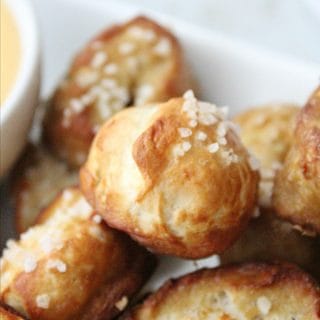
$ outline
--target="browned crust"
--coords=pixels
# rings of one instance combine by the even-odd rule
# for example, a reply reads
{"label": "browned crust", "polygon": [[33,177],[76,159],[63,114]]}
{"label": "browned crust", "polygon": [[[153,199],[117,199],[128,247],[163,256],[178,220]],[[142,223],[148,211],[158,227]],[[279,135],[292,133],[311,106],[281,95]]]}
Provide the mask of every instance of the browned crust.
{"label": "browned crust", "polygon": [[[169,234],[165,226],[152,236],[150,235],[146,236],[137,230],[134,225],[129,224],[124,220],[120,218],[115,214],[116,208],[105,207],[96,197],[94,191],[94,179],[89,171],[86,167],[82,167],[80,171],[80,177],[82,190],[90,204],[99,212],[104,212],[107,217],[107,224],[111,227],[125,232],[130,235],[131,238],[137,241],[144,246],[161,254],[172,255],[190,259],[202,258],[211,255],[212,252],[221,253],[233,244],[239,236],[245,229],[251,216],[251,210],[248,209],[238,222],[238,224],[233,226],[228,226],[228,232],[215,228],[204,240],[192,245],[192,249],[183,243],[180,239]],[[161,237],[161,233],[167,233],[167,237],[165,239]],[[254,195],[251,203],[253,204],[255,200]]]}
{"label": "browned crust", "polygon": [[192,287],[197,285],[198,282],[205,281],[224,285],[226,289],[230,287],[241,289],[246,288],[249,296],[254,290],[265,288],[281,287],[284,283],[289,283],[293,286],[298,286],[303,288],[305,294],[314,297],[315,301],[314,310],[316,315],[320,318],[320,292],[319,287],[315,281],[307,274],[294,265],[287,263],[275,263],[249,263],[225,266],[212,269],[202,269],[177,279],[169,280],[159,289],[148,297],[141,305],[139,305],[126,315],[125,320],[135,320],[140,319],[138,314],[140,310],[147,309],[153,310],[163,303],[172,295],[179,290],[183,290],[192,292]]}
{"label": "browned crust", "polygon": [[26,320],[28,319],[24,317],[15,310],[6,304],[0,301],[0,319],[3,320]]}
{"label": "browned crust", "polygon": [[[174,255],[186,258],[199,258],[222,252],[233,243],[247,224],[254,207],[258,177],[257,171],[252,171],[246,160],[247,153],[236,135],[228,132],[228,140],[233,149],[242,157],[240,163],[226,167],[220,163],[220,158],[211,158],[206,148],[195,148],[195,154],[190,154],[178,162],[173,159],[171,147],[179,137],[177,133],[177,128],[185,126],[186,121],[180,108],[183,101],[180,97],[160,105],[150,122],[146,123],[142,121],[140,125],[144,128],[128,146],[125,137],[122,141],[123,132],[118,136],[119,128],[131,126],[131,117],[135,119],[142,108],[122,111],[105,124],[94,141],[90,155],[86,164],[80,170],[81,187],[90,204],[102,215],[110,226],[128,233],[131,237],[150,249],[162,254]],[[129,149],[137,167],[142,176],[135,201],[149,203],[151,198],[157,201],[157,206],[151,214],[155,214],[151,232],[146,232],[139,225],[138,216],[130,214],[123,195],[116,185],[112,186],[108,185],[108,174],[112,175],[119,170],[125,170],[125,168],[114,167],[113,171],[108,173],[107,163],[111,161],[116,162],[110,154],[117,151],[108,149],[108,141],[117,141],[117,137],[120,139],[118,143]],[[165,193],[167,189],[164,185],[168,182],[173,191],[189,181],[193,181],[188,186],[188,191],[193,189],[202,195],[194,199],[195,210],[189,216],[186,208],[180,210],[177,221],[186,221],[190,227],[184,238],[172,230],[180,223],[176,221],[173,229],[163,207],[168,206],[168,215],[170,210],[169,204],[165,203]],[[225,205],[229,207],[222,218],[212,222],[209,212],[215,213]],[[204,170],[198,176],[198,157],[203,157],[208,163]],[[246,190],[245,201],[239,201],[239,194],[242,190]],[[215,128],[205,127],[208,134],[214,136]],[[131,132],[127,129],[126,135],[130,136]],[[212,196],[212,190],[217,191]],[[208,181],[215,181],[211,185]],[[170,203],[174,203],[173,198]]]}
{"label": "browned crust", "polygon": [[94,298],[85,307],[81,317],[82,320],[107,320],[112,319],[124,310],[118,310],[115,304],[124,297],[128,298],[129,302],[134,295],[145,283],[149,278],[153,272],[156,266],[156,260],[154,256],[135,244],[133,245],[131,240],[128,241],[127,252],[129,253],[127,258],[129,269],[125,274],[119,274],[118,278],[112,283],[101,287]]}
{"label": "browned crust", "polygon": [[320,135],[320,86],[310,98],[305,106],[298,114],[297,119],[294,139],[294,143],[286,158],[283,169],[279,171],[275,181],[275,185],[273,197],[273,203],[279,216],[292,223],[298,225],[303,229],[320,234]]}
{"label": "browned crust", "polygon": [[[60,104],[64,95],[77,97],[82,93],[83,89],[74,84],[68,87],[68,93],[63,93],[64,89],[58,88],[54,94],[49,105],[49,109],[45,118],[44,125],[44,138],[53,151],[60,157],[64,159],[71,165],[77,167],[82,164],[75,159],[74,152],[87,154],[91,143],[95,135],[94,129],[91,120],[91,114],[90,107],[77,114],[73,115],[70,126],[65,128],[63,125],[63,113],[64,107]],[[96,41],[107,42],[114,37],[123,32],[132,25],[138,25],[147,27],[155,31],[157,35],[166,37],[171,39],[173,45],[172,56],[175,62],[173,66],[172,72],[168,78],[163,80],[163,96],[159,97],[159,100],[164,101],[171,97],[180,95],[191,86],[191,78],[189,73],[185,66],[180,45],[176,37],[168,30],[164,28],[149,18],[143,16],[139,16],[124,24],[115,25],[103,31],[89,42],[78,54],[72,63],[68,74],[71,74],[79,68],[88,64],[93,56],[94,52],[91,45]]]}
{"label": "browned crust", "polygon": [[[36,307],[35,302],[35,293],[39,284],[37,278],[45,276],[42,269],[39,274],[37,269],[31,273],[20,272],[14,279],[10,287],[18,293],[19,299],[22,299],[25,307],[25,312],[29,315],[31,319],[56,319],[56,316],[60,314],[59,319],[100,320],[107,320],[112,319],[123,311],[127,305],[122,309],[117,308],[116,303],[125,296],[128,302],[150,277],[156,266],[157,262],[155,256],[134,242],[126,235],[115,230],[111,230],[103,221],[99,224],[108,233],[113,234],[114,240],[117,244],[114,252],[108,252],[109,256],[120,254],[115,251],[120,250],[121,260],[119,265],[109,265],[108,268],[112,268],[112,278],[103,276],[100,284],[91,295],[86,297],[86,302],[82,305],[76,302],[72,296],[68,296],[68,302],[62,303],[54,309],[49,313]],[[62,192],[60,192],[49,206],[43,210],[37,219],[37,224],[42,224],[45,228],[45,224],[48,219],[54,218],[54,213],[61,200]],[[85,290],[88,284],[94,275],[91,271],[83,281],[83,285],[82,290]],[[68,245],[77,247],[77,237],[73,237],[69,236]],[[61,317],[63,308],[69,311],[69,317]],[[72,268],[63,276],[68,276],[72,281]],[[67,190],[78,192],[78,187],[71,187]],[[1,293],[1,300],[6,297],[7,291]],[[43,259],[39,264],[39,266],[47,262]],[[95,255],[95,248],[92,246],[92,254]],[[74,279],[74,283],[79,283],[80,279]],[[61,287],[61,294],[64,294],[64,289]],[[97,213],[92,212],[91,217]],[[101,265],[100,267],[100,279],[101,277]]]}

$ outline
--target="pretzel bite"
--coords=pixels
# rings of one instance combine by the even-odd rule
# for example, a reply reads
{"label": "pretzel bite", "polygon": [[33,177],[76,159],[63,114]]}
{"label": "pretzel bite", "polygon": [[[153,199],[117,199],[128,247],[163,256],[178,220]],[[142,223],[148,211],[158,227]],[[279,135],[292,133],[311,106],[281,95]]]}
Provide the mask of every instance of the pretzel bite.
{"label": "pretzel bite", "polygon": [[241,127],[240,136],[244,144],[257,158],[261,163],[260,172],[261,178],[259,186],[259,204],[264,207],[271,207],[271,200],[276,170],[280,168],[289,149],[293,139],[294,121],[299,108],[296,106],[288,104],[276,104],[274,105],[268,105],[248,110],[237,116],[233,120]]}
{"label": "pretzel bite", "polygon": [[10,307],[0,302],[0,320],[25,320],[25,318],[21,316],[14,310]]}
{"label": "pretzel bite", "polygon": [[78,172],[69,169],[65,163],[53,156],[42,146],[29,145],[15,169],[14,168],[11,196],[14,208],[14,212],[16,224],[16,228],[19,233],[23,232],[32,225],[34,224],[36,218],[41,210],[48,205],[63,188],[69,186],[78,184]]}
{"label": "pretzel bite", "polygon": [[159,253],[191,258],[199,258],[223,251],[236,239],[248,222],[254,205],[258,179],[258,174],[254,166],[255,162],[248,155],[234,129],[233,123],[224,119],[225,108],[218,108],[214,105],[196,100],[190,90],[182,98],[171,99],[166,103],[124,110],[111,119],[102,127],[93,143],[88,160],[81,170],[80,176],[82,188],[90,202],[103,217],[110,226],[124,231],[142,244]]}
{"label": "pretzel bite", "polygon": [[279,171],[276,177],[273,199],[274,206],[281,217],[288,220],[306,230],[312,231],[320,234],[320,86],[314,93],[304,107],[299,113],[297,117],[296,128],[294,134],[294,142],[285,160],[283,168]]}
{"label": "pretzel bite", "polygon": [[222,264],[245,262],[252,261],[288,261],[296,264],[313,275],[315,277],[320,280],[320,239],[315,239],[304,236],[289,223],[277,218],[274,212],[263,210],[260,216],[251,220],[248,227],[237,241],[233,245],[220,256]]}
{"label": "pretzel bite", "polygon": [[45,122],[45,133],[47,140],[53,149],[59,156],[75,166],[79,166],[84,162],[92,140],[99,127],[113,114],[130,105],[139,105],[151,102],[158,102],[165,101],[169,98],[181,95],[186,89],[190,88],[190,80],[183,60],[181,47],[176,38],[167,30],[150,19],[140,16],[124,24],[111,27],[101,33],[86,45],[75,58],[65,78],[53,96]]}
{"label": "pretzel bite", "polygon": [[32,319],[51,320],[79,319],[84,320],[112,319],[125,308],[131,297],[142,285],[154,268],[155,262],[153,256],[124,235],[109,228],[101,221],[101,217],[94,212],[77,188],[70,188],[64,190],[42,213],[38,220],[38,224],[23,233],[18,241],[9,240],[1,258],[0,291],[0,300],[11,306],[25,316]]}
{"label": "pretzel bite", "polygon": [[239,265],[222,267],[214,269],[203,269],[174,280],[167,281],[158,291],[151,295],[139,306],[128,315],[124,320],[143,320],[147,319],[158,320],[168,319],[173,320],[241,320],[320,320],[320,294],[318,286],[308,275],[293,265],[284,263],[280,264],[251,263]]}

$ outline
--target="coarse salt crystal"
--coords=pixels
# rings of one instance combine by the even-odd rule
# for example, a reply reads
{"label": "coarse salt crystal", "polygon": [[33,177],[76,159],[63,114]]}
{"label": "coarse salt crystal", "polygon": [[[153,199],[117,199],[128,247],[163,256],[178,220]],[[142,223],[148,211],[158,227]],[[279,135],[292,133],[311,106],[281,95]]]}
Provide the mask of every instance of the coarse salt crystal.
{"label": "coarse salt crystal", "polygon": [[83,88],[87,87],[91,85],[97,81],[99,76],[97,72],[92,70],[86,70],[78,73],[75,78],[76,84]]}
{"label": "coarse salt crystal", "polygon": [[95,97],[92,95],[88,93],[83,95],[82,95],[80,99],[84,106],[86,106],[90,104],[94,101]]}
{"label": "coarse salt crystal", "polygon": [[193,99],[195,98],[194,94],[192,90],[188,90],[184,93],[183,98],[188,100],[189,99]]}
{"label": "coarse salt crystal", "polygon": [[113,75],[117,73],[118,69],[118,68],[117,64],[113,63],[109,63],[111,64],[107,64],[104,68],[103,70],[104,72],[105,73],[109,75]]}
{"label": "coarse salt crystal", "polygon": [[198,123],[197,120],[193,119],[191,119],[188,123],[190,127],[195,128],[196,127]]}
{"label": "coarse salt crystal", "polygon": [[217,112],[218,112],[221,118],[224,119],[226,116],[227,118],[227,116],[229,112],[229,107],[227,106],[222,106],[224,107],[219,107]]}
{"label": "coarse salt crystal", "polygon": [[68,201],[72,199],[72,193],[71,191],[67,189],[68,190],[64,190],[62,196],[63,200]]}
{"label": "coarse salt crystal", "polygon": [[116,97],[124,104],[128,103],[130,99],[130,95],[128,89],[125,87],[116,87],[112,92],[115,97]]}
{"label": "coarse salt crystal", "polygon": [[181,144],[178,144],[178,146],[177,144],[173,150],[174,155],[178,156],[179,157],[185,156],[184,155],[185,153],[183,149],[182,148]]}
{"label": "coarse salt crystal", "polygon": [[259,184],[259,204],[264,207],[270,207],[272,203],[272,196],[274,184],[274,182],[272,181],[261,180]]}
{"label": "coarse salt crystal", "polygon": [[98,224],[100,224],[102,220],[102,217],[100,215],[96,214],[95,214],[92,219],[93,219],[94,222]]}
{"label": "coarse salt crystal", "polygon": [[107,60],[107,55],[106,53],[102,51],[98,51],[93,57],[91,61],[91,66],[94,68],[98,68],[102,66]]}
{"label": "coarse salt crystal", "polygon": [[46,253],[50,253],[54,250],[59,250],[63,247],[63,243],[59,236],[50,234],[45,234],[40,240],[40,245],[42,250]]}
{"label": "coarse salt crystal", "polygon": [[80,99],[76,99],[74,98],[70,100],[70,107],[72,111],[76,113],[80,113],[84,108],[85,106]]}
{"label": "coarse salt crystal", "polygon": [[185,112],[193,111],[197,111],[196,101],[193,101],[192,99],[189,99],[185,100],[182,106],[182,110]]}
{"label": "coarse salt crystal", "polygon": [[8,239],[6,242],[6,245],[8,249],[13,249],[16,245],[16,241],[12,239]]}
{"label": "coarse salt crystal", "polygon": [[151,41],[155,39],[156,37],[156,35],[154,31],[150,29],[145,29],[143,35],[143,39],[145,39],[145,40],[150,42]]}
{"label": "coarse salt crystal", "polygon": [[221,154],[225,161],[227,165],[230,165],[232,163],[237,163],[239,160],[238,154],[237,156],[232,149],[227,149],[229,150],[223,150]]}
{"label": "coarse salt crystal", "polygon": [[249,162],[249,164],[252,170],[255,171],[259,169],[260,168],[260,164],[259,160],[255,157],[256,156],[250,155],[248,160]]}
{"label": "coarse salt crystal", "polygon": [[185,113],[187,113],[187,115],[190,119],[197,120],[197,114],[195,110],[189,110]]}
{"label": "coarse salt crystal", "polygon": [[66,264],[61,260],[59,259],[49,259],[46,265],[47,268],[50,269],[56,269],[61,273],[62,273],[66,272],[67,268]]}
{"label": "coarse salt crystal", "polygon": [[125,296],[123,296],[120,300],[115,303],[115,306],[119,311],[123,311],[128,304],[128,302],[129,302],[127,297]]}
{"label": "coarse salt crystal", "polygon": [[217,122],[217,118],[213,115],[210,113],[200,113],[198,119],[200,123],[207,126],[215,124]]}
{"label": "coarse salt crystal", "polygon": [[256,303],[259,310],[263,315],[267,315],[269,312],[272,306],[271,302],[270,301],[267,297],[263,296],[262,296],[257,299]]}
{"label": "coarse salt crystal", "polygon": [[201,101],[198,102],[199,111],[203,113],[208,113],[215,114],[217,110],[217,106],[213,104]]}
{"label": "coarse salt crystal", "polygon": [[218,136],[220,137],[224,137],[226,134],[227,130],[226,126],[224,122],[220,122],[217,127],[216,131]]}
{"label": "coarse salt crystal", "polygon": [[190,150],[192,145],[191,144],[190,142],[186,141],[181,144],[182,148],[183,151],[186,152]]}
{"label": "coarse salt crystal", "polygon": [[101,228],[101,227],[93,225],[91,225],[88,230],[90,235],[95,238],[102,242],[105,242],[105,236]]}
{"label": "coarse salt crystal", "polygon": [[188,128],[178,128],[179,133],[182,138],[184,138],[188,137],[192,135],[192,130]]}
{"label": "coarse salt crystal", "polygon": [[219,144],[217,143],[213,143],[209,145],[208,146],[208,150],[210,153],[214,153],[218,151],[219,149]]}
{"label": "coarse salt crystal", "polygon": [[220,145],[226,145],[227,143],[227,141],[225,137],[218,137],[217,140]]}
{"label": "coarse salt crystal", "polygon": [[35,270],[37,266],[37,262],[35,258],[32,256],[28,256],[24,259],[24,263],[23,265],[24,267],[24,271],[27,273],[29,273]]}
{"label": "coarse salt crystal", "polygon": [[40,308],[44,309],[48,309],[50,301],[50,298],[48,294],[40,294],[42,295],[37,295],[36,298],[36,305]]}
{"label": "coarse salt crystal", "polygon": [[135,37],[140,38],[143,36],[144,30],[144,29],[138,26],[132,26],[128,31],[131,35]]}
{"label": "coarse salt crystal", "polygon": [[199,131],[198,133],[197,131],[196,138],[197,140],[204,141],[207,139],[207,134],[205,132],[201,131]]}
{"label": "coarse salt crystal", "polygon": [[154,53],[160,56],[166,56],[170,54],[171,50],[171,43],[168,39],[164,38],[161,38],[158,43],[155,45],[153,49]]}
{"label": "coarse salt crystal", "polygon": [[92,212],[92,208],[89,204],[85,199],[84,197],[80,197],[79,199],[68,208],[69,209],[69,213],[81,217],[85,219],[89,217]]}
{"label": "coarse salt crystal", "polygon": [[125,55],[129,54],[135,49],[135,45],[133,43],[129,42],[124,42],[119,45],[119,50],[120,54]]}

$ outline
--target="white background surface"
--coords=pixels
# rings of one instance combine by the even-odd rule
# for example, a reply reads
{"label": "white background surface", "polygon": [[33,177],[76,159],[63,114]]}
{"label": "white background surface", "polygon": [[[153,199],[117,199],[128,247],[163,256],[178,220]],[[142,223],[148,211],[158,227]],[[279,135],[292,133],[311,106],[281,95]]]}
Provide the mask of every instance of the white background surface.
{"label": "white background surface", "polygon": [[320,63],[320,0],[155,0],[121,0],[121,1],[140,6],[142,8],[149,8],[181,18],[193,23],[234,36],[243,40],[259,46],[295,56],[299,58]]}

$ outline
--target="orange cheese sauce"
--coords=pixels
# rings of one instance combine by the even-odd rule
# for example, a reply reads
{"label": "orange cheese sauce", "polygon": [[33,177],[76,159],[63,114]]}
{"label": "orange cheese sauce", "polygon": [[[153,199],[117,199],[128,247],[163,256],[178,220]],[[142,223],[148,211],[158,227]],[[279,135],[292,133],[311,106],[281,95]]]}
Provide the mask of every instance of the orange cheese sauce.
{"label": "orange cheese sauce", "polygon": [[1,25],[0,48],[0,70],[1,74],[0,85],[0,105],[2,105],[7,98],[11,91],[14,86],[15,82],[17,78],[18,70],[20,66],[21,54],[21,48],[20,37],[18,32],[18,28],[13,16],[9,9],[3,0],[1,0],[1,6],[0,21]]}

